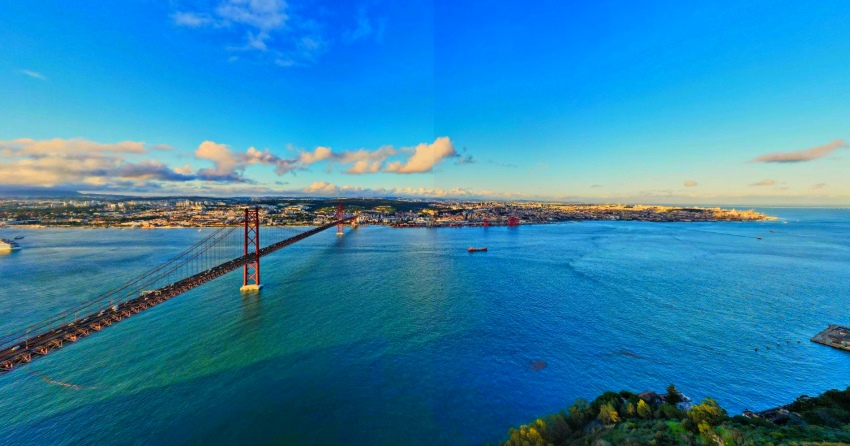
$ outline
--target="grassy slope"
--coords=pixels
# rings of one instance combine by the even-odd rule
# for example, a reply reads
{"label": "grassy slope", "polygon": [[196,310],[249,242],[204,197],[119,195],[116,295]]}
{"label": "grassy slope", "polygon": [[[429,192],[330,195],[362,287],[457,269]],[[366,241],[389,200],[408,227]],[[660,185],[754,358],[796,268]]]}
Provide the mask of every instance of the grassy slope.
{"label": "grassy slope", "polygon": [[566,411],[539,419],[534,422],[509,431],[509,439],[502,444],[511,446],[528,445],[593,445],[622,444],[645,445],[765,445],[850,444],[850,388],[843,391],[833,390],[814,398],[798,400],[786,407],[791,413],[790,418],[777,424],[761,419],[748,418],[743,416],[728,417],[726,411],[710,398],[685,410],[667,403],[641,403],[641,399],[635,394],[625,391],[619,393],[607,392],[590,403],[580,400]]}

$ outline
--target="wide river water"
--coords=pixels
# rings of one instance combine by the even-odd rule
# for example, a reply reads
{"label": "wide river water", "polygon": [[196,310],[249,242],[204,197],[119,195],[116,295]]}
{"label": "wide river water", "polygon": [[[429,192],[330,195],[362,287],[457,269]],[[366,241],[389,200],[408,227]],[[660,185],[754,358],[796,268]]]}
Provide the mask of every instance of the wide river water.
{"label": "wide river water", "polygon": [[[689,223],[589,222],[507,228],[426,229],[356,228],[337,238],[332,229],[262,259],[263,289],[259,296],[240,296],[241,270],[221,278],[0,377],[0,444],[481,444],[506,439],[508,429],[607,390],[662,391],[670,382],[695,400],[712,396],[733,413],[788,403],[797,396],[850,386],[850,354],[808,341],[829,323],[850,324],[850,209],[764,209],[783,221],[756,223]],[[0,256],[0,333],[6,333],[115,286],[185,248],[205,234],[196,230],[136,230],[2,229],[0,236],[23,235],[24,250]],[[467,253],[468,246],[488,246],[489,252]]]}

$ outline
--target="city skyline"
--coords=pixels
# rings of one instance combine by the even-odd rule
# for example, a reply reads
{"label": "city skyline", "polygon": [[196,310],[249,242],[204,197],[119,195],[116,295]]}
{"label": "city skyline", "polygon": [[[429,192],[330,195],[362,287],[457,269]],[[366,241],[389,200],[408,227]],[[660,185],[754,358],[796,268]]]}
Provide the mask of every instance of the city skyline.
{"label": "city skyline", "polygon": [[224,0],[191,2],[98,4],[84,2],[71,10],[54,1],[7,5],[0,21],[4,51],[0,55],[0,79],[6,87],[0,105],[0,187],[48,187],[89,192],[137,195],[244,195],[385,196],[681,204],[849,205],[850,179],[847,173],[850,62],[841,56],[850,48],[850,31],[841,25],[850,17],[850,7],[840,2],[825,2],[815,9],[790,2],[703,5],[606,3],[599,5],[542,2],[530,8],[506,2],[485,7],[436,2],[414,3]]}

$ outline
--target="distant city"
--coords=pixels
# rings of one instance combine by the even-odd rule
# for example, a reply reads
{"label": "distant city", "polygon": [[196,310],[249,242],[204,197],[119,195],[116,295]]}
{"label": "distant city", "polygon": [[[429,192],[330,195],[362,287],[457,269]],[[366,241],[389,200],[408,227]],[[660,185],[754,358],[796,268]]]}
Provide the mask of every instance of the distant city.
{"label": "distant city", "polygon": [[100,198],[93,199],[0,199],[0,226],[59,227],[112,227],[135,228],[212,227],[235,225],[241,223],[245,207],[260,207],[263,224],[269,226],[292,226],[321,225],[334,220],[337,203],[343,204],[346,213],[358,213],[357,223],[398,227],[449,227],[536,224],[592,220],[609,220],[663,222],[765,221],[777,219],[756,211],[719,208],[679,207],[640,205],[484,201],[436,201],[397,199],[314,199],[298,198],[212,199],[206,198],[110,199]]}

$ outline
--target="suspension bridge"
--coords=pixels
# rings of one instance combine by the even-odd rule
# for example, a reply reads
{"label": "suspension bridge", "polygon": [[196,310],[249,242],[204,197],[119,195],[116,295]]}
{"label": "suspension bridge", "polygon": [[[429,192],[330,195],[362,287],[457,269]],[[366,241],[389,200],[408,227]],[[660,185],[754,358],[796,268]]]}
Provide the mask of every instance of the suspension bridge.
{"label": "suspension bridge", "polygon": [[260,279],[260,258],[333,227],[337,227],[337,235],[342,235],[345,224],[356,219],[357,215],[346,215],[341,203],[337,209],[332,222],[292,235],[293,228],[281,227],[264,228],[263,240],[271,239],[271,243],[261,247],[260,214],[258,208],[245,209],[243,225],[218,228],[175,257],[137,276],[124,281],[121,285],[56,314],[0,338],[0,374],[4,374],[102,330],[109,326],[162,303],[239,268],[243,268],[242,292],[257,292],[262,286]]}

